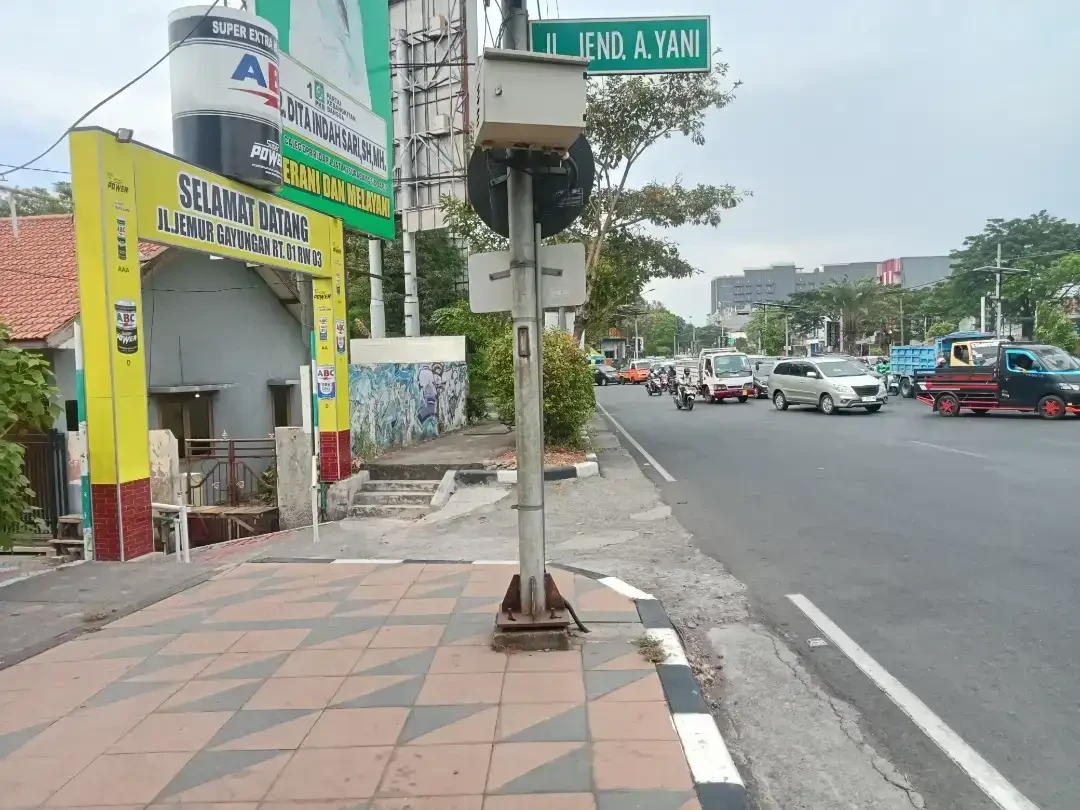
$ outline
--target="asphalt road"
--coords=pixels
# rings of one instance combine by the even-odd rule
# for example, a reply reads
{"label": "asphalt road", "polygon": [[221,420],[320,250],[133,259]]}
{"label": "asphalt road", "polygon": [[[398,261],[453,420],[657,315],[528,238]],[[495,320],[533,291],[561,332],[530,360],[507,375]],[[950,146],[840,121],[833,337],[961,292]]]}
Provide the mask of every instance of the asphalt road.
{"label": "asphalt road", "polygon": [[[892,400],[878,415],[859,412],[828,417],[806,408],[777,412],[767,400],[709,405],[699,401],[693,412],[678,411],[670,397],[649,397],[640,385],[598,388],[597,401],[676,481],[668,483],[633,449],[703,551],[721,561],[744,583],[762,616],[795,640],[821,635],[784,595],[801,592],[1042,810],[1074,810],[1080,806],[1080,495],[1080,418],[1049,422],[1034,417],[993,415],[940,418],[914,400]],[[871,734],[933,807],[986,808],[993,806],[973,782],[915,727],[839,650],[796,644],[799,654],[830,690],[859,707]]]}

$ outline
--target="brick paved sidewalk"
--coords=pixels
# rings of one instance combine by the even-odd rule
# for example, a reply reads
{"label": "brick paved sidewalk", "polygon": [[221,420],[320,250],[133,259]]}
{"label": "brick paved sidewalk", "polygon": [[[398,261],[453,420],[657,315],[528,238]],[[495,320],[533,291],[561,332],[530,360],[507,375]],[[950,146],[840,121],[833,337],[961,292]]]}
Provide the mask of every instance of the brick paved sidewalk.
{"label": "brick paved sidewalk", "polygon": [[595,631],[570,652],[502,654],[489,649],[493,618],[514,566],[476,564],[328,564],[283,562],[242,564],[213,579],[0,672],[0,808],[46,807],[165,808],[379,810],[698,810],[692,780],[654,664],[644,661],[632,642],[643,631],[633,602],[589,577],[552,569],[561,590]]}

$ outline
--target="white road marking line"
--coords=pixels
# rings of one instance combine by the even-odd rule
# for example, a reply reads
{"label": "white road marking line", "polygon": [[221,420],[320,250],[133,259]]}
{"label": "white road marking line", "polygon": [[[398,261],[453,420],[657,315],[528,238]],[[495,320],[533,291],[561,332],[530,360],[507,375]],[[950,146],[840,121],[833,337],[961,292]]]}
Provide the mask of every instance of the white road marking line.
{"label": "white road marking line", "polygon": [[660,643],[667,656],[662,663],[672,665],[686,666],[690,665],[677,632],[670,628],[651,628],[646,631],[646,635]]}
{"label": "white road marking line", "polygon": [[603,406],[598,403],[596,405],[611,423],[642,455],[667,482],[674,482],[677,480],[645,450],[611,415]]}
{"label": "white road marking line", "polygon": [[655,597],[615,577],[608,577],[600,578],[598,581],[622,595],[628,598],[633,599],[653,600]]}
{"label": "white road marking line", "polygon": [[989,457],[981,454],[926,442],[915,440],[909,440],[909,443],[924,447],[985,460],[989,460]]}
{"label": "white road marking line", "polygon": [[790,594],[786,597],[794,604],[880,689],[979,786],[986,795],[1003,810],[1038,810],[1037,806],[1025,797],[914,694],[905,687],[810,601],[803,594]]}
{"label": "white road marking line", "polygon": [[743,781],[734,763],[712,715],[703,713],[673,714],[673,721],[680,740],[695,783],[725,783],[743,785]]}

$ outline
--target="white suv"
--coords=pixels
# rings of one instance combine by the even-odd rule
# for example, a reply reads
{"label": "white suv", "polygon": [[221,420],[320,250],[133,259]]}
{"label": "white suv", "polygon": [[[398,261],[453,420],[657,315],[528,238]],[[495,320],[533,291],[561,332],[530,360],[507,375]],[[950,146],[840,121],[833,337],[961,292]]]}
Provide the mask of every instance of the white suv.
{"label": "white suv", "polygon": [[769,377],[769,390],[775,408],[782,411],[793,405],[813,405],[823,413],[831,415],[846,409],[862,408],[871,413],[878,412],[887,401],[887,391],[881,380],[874,377],[864,365],[847,358],[816,357],[784,360],[777,363]]}

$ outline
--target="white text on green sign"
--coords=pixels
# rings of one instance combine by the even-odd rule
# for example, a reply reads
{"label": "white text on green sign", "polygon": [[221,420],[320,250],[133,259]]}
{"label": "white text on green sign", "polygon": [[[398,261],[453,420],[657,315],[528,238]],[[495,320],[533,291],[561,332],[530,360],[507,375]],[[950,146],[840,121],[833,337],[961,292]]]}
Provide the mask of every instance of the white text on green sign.
{"label": "white text on green sign", "polygon": [[530,22],[531,46],[532,51],[587,58],[591,60],[587,71],[592,74],[630,74],[696,72],[707,72],[711,67],[710,25],[708,17],[669,17],[663,18],[539,20]]}

